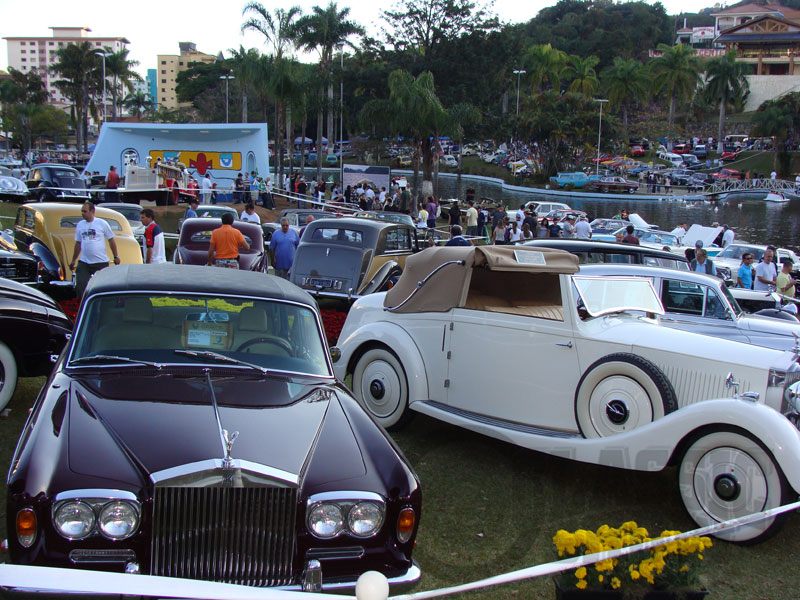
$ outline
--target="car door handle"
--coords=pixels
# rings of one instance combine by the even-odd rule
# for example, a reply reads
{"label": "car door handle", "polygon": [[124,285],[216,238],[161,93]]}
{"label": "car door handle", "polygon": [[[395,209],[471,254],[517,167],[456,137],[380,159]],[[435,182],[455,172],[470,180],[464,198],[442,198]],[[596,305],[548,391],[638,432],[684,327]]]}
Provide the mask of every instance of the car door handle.
{"label": "car door handle", "polygon": [[556,343],[557,346],[567,347],[568,348],[572,348],[573,346],[572,342],[570,340],[569,342],[563,343]]}

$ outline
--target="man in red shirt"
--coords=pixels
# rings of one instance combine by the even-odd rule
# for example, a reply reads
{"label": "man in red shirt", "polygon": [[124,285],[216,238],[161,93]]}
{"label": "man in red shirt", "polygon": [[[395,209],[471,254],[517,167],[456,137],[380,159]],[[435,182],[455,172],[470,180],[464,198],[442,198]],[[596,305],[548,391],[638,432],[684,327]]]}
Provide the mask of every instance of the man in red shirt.
{"label": "man in red shirt", "polygon": [[[106,188],[110,190],[115,190],[119,187],[120,178],[116,170],[115,166],[111,165],[105,181]],[[108,202],[114,202],[118,200],[118,192],[114,191],[109,191],[105,193],[105,200]]]}
{"label": "man in red shirt", "polygon": [[208,265],[214,265],[219,267],[239,269],[239,250],[245,250],[249,249],[249,245],[240,231],[232,227],[234,219],[232,213],[224,213],[222,216],[222,224],[220,228],[214,230],[211,237],[208,256]]}

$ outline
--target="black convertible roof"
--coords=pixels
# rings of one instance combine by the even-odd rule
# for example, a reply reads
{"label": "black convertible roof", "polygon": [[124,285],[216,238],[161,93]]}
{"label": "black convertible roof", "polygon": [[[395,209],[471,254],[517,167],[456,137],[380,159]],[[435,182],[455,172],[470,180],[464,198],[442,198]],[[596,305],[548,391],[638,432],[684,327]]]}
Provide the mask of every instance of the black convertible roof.
{"label": "black convertible roof", "polygon": [[272,299],[288,300],[316,307],[316,301],[307,293],[288,281],[278,277],[255,272],[205,266],[165,264],[154,265],[127,265],[111,266],[100,271],[92,277],[86,291],[86,297],[104,293],[136,292],[181,293],[194,293],[226,296],[245,296]]}

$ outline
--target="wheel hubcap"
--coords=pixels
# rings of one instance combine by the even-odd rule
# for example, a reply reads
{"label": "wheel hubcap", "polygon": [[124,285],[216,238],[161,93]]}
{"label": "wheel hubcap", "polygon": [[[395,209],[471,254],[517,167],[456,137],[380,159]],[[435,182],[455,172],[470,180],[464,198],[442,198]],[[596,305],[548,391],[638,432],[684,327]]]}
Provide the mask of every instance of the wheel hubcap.
{"label": "wheel hubcap", "polygon": [[371,382],[369,387],[370,395],[375,399],[381,399],[385,394],[385,386],[381,380],[376,379]]}
{"label": "wheel hubcap", "polygon": [[626,422],[629,417],[629,411],[625,402],[620,399],[614,399],[607,404],[606,409],[606,415],[611,422],[616,425],[620,425]]}
{"label": "wheel hubcap", "polygon": [[741,492],[741,487],[736,476],[730,473],[726,473],[718,476],[714,483],[714,489],[717,495],[723,500],[728,501],[732,501],[736,500]]}

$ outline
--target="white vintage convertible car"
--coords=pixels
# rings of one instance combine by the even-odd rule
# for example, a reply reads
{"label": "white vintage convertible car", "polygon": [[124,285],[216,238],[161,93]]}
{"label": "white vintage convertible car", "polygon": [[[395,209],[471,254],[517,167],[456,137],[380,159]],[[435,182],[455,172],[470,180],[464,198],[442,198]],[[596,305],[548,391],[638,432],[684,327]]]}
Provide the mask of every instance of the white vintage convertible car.
{"label": "white vintage convertible car", "polygon": [[[698,524],[707,525],[784,504],[800,492],[800,433],[797,428],[800,387],[799,352],[781,351],[664,327],[656,317],[665,312],[649,279],[629,277],[594,277],[580,274],[576,257],[563,251],[521,246],[432,247],[410,258],[398,283],[388,292],[361,297],[351,308],[334,353],[336,376],[342,380],[351,375],[353,393],[383,427],[401,426],[416,411],[511,443],[576,460],[638,470],[657,471],[671,464],[679,465],[679,486],[686,509]],[[776,517],[720,534],[734,542],[762,539],[776,531],[781,521]]]}

